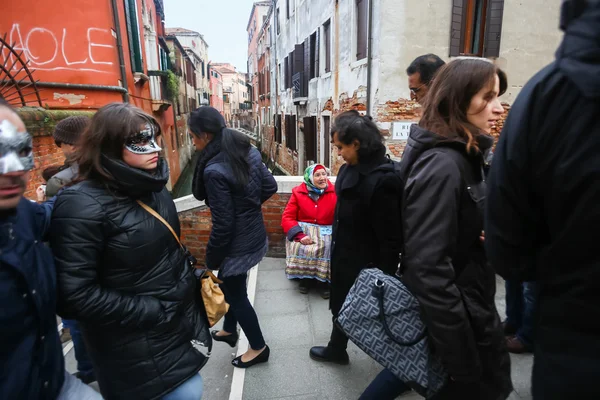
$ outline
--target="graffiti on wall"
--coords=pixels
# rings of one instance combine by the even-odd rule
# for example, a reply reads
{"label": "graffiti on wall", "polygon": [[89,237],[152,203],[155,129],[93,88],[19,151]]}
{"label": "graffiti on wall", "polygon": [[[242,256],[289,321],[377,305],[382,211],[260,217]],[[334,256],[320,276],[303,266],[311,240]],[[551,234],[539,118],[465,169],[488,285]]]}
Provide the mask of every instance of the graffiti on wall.
{"label": "graffiti on wall", "polygon": [[[116,54],[114,43],[114,34],[111,30],[94,27],[76,30],[65,28],[52,30],[41,26],[28,28],[24,28],[18,23],[14,23],[7,33],[7,41],[14,45],[13,49],[18,52],[23,52],[23,57],[29,61],[31,69],[45,71],[81,71],[99,73],[111,73],[114,59]],[[0,62],[4,62],[8,56],[8,65],[14,64],[13,55],[3,49],[0,55]],[[18,68],[15,62],[13,68]]]}

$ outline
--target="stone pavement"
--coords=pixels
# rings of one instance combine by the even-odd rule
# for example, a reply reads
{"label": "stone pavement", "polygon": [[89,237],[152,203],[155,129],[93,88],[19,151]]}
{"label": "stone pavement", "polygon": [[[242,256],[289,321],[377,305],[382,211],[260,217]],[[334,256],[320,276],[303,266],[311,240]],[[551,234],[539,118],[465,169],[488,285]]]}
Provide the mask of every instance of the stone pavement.
{"label": "stone pavement", "polygon": [[[300,294],[297,288],[297,283],[287,280],[284,273],[285,264],[283,259],[266,258],[259,264],[255,305],[266,340],[272,350],[269,363],[251,368],[246,372],[243,393],[243,400],[289,399],[300,400],[346,400],[357,399],[366,387],[382,368],[353,344],[349,345],[350,364],[346,366],[319,363],[310,359],[308,355],[309,348],[314,345],[325,345],[328,341],[331,328],[331,314],[328,308],[328,303],[313,290],[307,295]],[[516,390],[511,396],[511,400],[530,399],[530,377],[532,362],[532,355],[512,356],[513,383]],[[497,304],[502,317],[505,309],[503,279],[498,278]],[[399,397],[403,400],[423,399],[414,393]]]}
{"label": "stone pavement", "polygon": [[[312,345],[325,345],[328,341],[331,328],[331,317],[327,300],[322,299],[314,289],[307,295],[299,294],[297,283],[287,280],[284,273],[285,264],[283,259],[265,258],[258,266],[254,304],[266,340],[271,349],[270,362],[245,370],[234,370],[230,363],[237,350],[223,343],[215,343],[211,359],[201,372],[205,383],[203,400],[267,400],[276,399],[299,400],[355,400],[382,368],[350,342],[349,348],[350,364],[346,366],[319,363],[309,359],[308,352]],[[530,400],[530,378],[533,359],[532,355],[512,355],[512,377],[515,390],[509,400]],[[496,302],[501,316],[505,313],[504,286],[502,279],[498,277]],[[72,350],[66,357],[68,371],[74,371],[75,363]],[[412,393],[398,398],[402,400],[415,400],[422,398]],[[244,341],[240,341],[240,347],[244,347]]]}

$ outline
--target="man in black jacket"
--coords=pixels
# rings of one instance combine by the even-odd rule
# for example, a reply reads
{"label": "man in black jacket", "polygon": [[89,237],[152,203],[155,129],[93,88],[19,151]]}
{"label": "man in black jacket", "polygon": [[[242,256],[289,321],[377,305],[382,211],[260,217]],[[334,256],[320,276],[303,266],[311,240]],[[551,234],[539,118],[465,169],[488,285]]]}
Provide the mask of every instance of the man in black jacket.
{"label": "man in black jacket", "polygon": [[53,200],[39,205],[23,197],[30,171],[34,166],[32,140],[19,116],[0,100],[0,399],[45,400],[92,400],[101,399],[100,395],[74,377],[65,373],[63,355],[56,324],[56,276],[52,255],[43,242],[49,227]]}
{"label": "man in black jacket", "polygon": [[556,61],[541,71],[524,87],[507,120],[496,151],[488,182],[486,221],[486,246],[489,259],[503,278],[524,281],[537,280],[540,286],[536,326],[535,359],[533,374],[533,395],[535,399],[600,399],[600,393],[600,289],[600,258],[597,233],[600,219],[600,0],[570,0],[563,2],[561,26],[565,31],[564,39],[556,54]]}

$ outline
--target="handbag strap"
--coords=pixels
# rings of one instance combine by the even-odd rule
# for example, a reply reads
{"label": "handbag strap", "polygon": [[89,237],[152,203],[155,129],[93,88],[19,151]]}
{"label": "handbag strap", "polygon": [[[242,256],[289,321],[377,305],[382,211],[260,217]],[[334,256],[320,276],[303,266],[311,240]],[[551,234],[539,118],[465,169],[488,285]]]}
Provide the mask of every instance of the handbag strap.
{"label": "handbag strap", "polygon": [[384,303],[384,284],[380,285],[376,284],[374,288],[374,291],[378,300],[379,306],[379,318],[383,326],[386,333],[390,339],[399,345],[408,347],[416,344],[422,340],[426,336],[426,332],[425,328],[414,340],[404,342],[396,339],[393,334],[387,323],[385,318]]}
{"label": "handbag strap", "polygon": [[140,200],[137,200],[137,203],[149,213],[155,217],[157,219],[164,225],[167,227],[182,249],[186,250],[185,249],[178,236],[175,232],[171,226],[163,217],[150,207]]}
{"label": "handbag strap", "polygon": [[[183,251],[187,252],[187,250],[181,242],[179,238],[169,223],[153,209],[146,204],[140,200],[137,200],[137,202],[141,207],[167,227],[180,246]],[[205,270],[203,277],[207,277],[211,279],[215,283],[219,284],[224,283],[219,279],[209,270]]]}

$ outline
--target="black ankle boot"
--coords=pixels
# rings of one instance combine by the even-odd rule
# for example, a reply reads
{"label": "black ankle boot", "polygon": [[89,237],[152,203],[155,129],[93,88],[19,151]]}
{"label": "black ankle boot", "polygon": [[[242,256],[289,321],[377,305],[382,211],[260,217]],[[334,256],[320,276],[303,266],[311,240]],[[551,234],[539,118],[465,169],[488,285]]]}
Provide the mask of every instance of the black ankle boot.
{"label": "black ankle boot", "polygon": [[212,331],[211,333],[213,340],[221,342],[224,342],[228,344],[232,347],[235,347],[237,343],[239,337],[237,333],[233,333],[229,335],[225,336],[219,336],[217,335],[218,331]]}
{"label": "black ankle boot", "polygon": [[342,365],[346,365],[349,364],[349,358],[348,354],[346,350],[340,350],[327,346],[315,346],[310,349],[310,356],[312,360],[323,362],[330,362]]}

